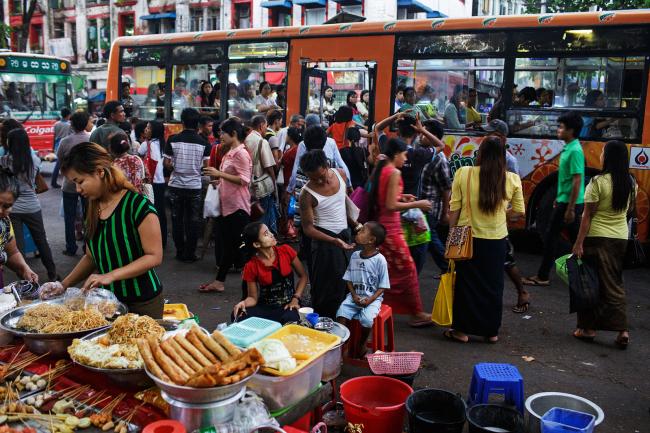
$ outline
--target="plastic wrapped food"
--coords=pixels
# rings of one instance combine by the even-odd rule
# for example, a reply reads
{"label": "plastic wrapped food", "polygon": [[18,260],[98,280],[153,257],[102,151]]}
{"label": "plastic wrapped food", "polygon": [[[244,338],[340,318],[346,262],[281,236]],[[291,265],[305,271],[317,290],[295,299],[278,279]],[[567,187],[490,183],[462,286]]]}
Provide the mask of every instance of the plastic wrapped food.
{"label": "plastic wrapped food", "polygon": [[290,371],[296,368],[297,364],[296,360],[281,341],[274,339],[264,339],[266,340],[261,340],[253,344],[252,347],[256,348],[262,355],[265,361],[264,366],[275,369],[281,372]]}
{"label": "plastic wrapped food", "polygon": [[85,308],[95,308],[107,318],[112,318],[117,311],[119,302],[116,296],[111,292],[107,290],[99,288],[90,290],[86,293],[85,304]]}
{"label": "plastic wrapped food", "polygon": [[60,281],[56,281],[54,282],[46,282],[40,287],[39,294],[40,299],[44,300],[48,300],[59,296],[65,292],[65,289]]}
{"label": "plastic wrapped food", "polygon": [[15,291],[19,298],[23,300],[31,300],[38,299],[39,293],[39,287],[38,283],[32,282],[25,280],[20,280],[12,283],[7,287],[9,288],[8,292]]}
{"label": "plastic wrapped food", "polygon": [[69,287],[65,292],[63,298],[65,306],[74,311],[83,310],[85,305],[86,300],[84,291],[82,289],[74,287]]}

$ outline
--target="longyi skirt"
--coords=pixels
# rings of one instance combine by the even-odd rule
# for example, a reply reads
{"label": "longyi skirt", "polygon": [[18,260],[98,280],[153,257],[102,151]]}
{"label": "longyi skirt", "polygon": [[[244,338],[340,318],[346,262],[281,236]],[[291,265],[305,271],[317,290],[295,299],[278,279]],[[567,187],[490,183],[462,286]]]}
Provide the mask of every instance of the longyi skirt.
{"label": "longyi skirt", "polygon": [[497,336],[501,325],[504,282],[504,262],[506,251],[506,239],[496,240],[473,238],[473,258],[469,260],[456,262],[456,280],[453,303],[453,319],[452,328],[466,334],[490,337]]}
{"label": "longyi skirt", "polygon": [[626,311],[626,297],[623,285],[623,266],[628,240],[599,237],[587,237],[584,242],[584,260],[594,266],[598,272],[600,295],[600,302],[594,309],[577,312],[577,327],[582,329],[616,331],[628,330],[628,325]]}

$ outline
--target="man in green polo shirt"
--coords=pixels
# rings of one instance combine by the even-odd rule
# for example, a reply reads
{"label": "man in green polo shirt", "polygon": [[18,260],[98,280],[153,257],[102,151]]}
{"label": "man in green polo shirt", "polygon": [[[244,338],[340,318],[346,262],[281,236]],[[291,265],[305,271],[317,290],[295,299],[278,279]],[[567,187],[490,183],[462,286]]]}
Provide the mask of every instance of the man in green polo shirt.
{"label": "man in green polo shirt", "polygon": [[583,150],[577,137],[582,129],[583,120],[576,112],[571,112],[558,117],[558,138],[565,142],[565,147],[561,153],[558,174],[557,194],[548,228],[544,237],[544,254],[537,275],[522,280],[525,285],[546,286],[550,284],[549,276],[556,257],[556,249],[562,230],[568,229],[572,244],[574,243],[580,227],[580,217],[582,213],[584,200],[584,186],[585,162]]}

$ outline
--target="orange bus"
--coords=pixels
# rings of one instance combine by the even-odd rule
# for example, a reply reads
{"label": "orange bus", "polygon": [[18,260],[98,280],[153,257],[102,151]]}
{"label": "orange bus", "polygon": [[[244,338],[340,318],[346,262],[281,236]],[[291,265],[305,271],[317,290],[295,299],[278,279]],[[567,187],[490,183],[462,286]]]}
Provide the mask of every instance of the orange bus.
{"label": "orange bus", "polygon": [[[630,145],[630,167],[640,186],[637,200],[640,238],[647,239],[650,184],[650,111],[648,84],[650,61],[650,10],[612,12],[432,19],[137,36],[116,39],[110,53],[107,99],[120,99],[122,83],[129,82],[136,116],[143,119],[163,118],[170,130],[176,130],[182,108],[192,106],[221,119],[233,114],[247,119],[256,112],[255,96],[260,82],[267,81],[285,101],[286,116],[315,112],[324,115],[344,103],[347,92],[368,90],[370,99],[366,121],[372,123],[388,116],[401,105],[396,96],[401,85],[413,88],[410,102],[428,115],[442,117],[456,89],[472,89],[477,92],[473,106],[483,124],[489,116],[505,119],[510,126],[509,151],[518,159],[528,207],[526,227],[545,230],[555,192],[558,158],[563,145],[555,136],[556,119],[566,111],[577,110],[586,122],[581,135],[590,176],[598,170],[603,142],[617,137]],[[447,129],[444,139],[453,170],[471,162],[482,135],[461,125],[459,129]],[[197,95],[204,80],[218,89],[208,105]],[[535,98],[518,97],[533,92]],[[322,96],[334,93],[332,101]]]}

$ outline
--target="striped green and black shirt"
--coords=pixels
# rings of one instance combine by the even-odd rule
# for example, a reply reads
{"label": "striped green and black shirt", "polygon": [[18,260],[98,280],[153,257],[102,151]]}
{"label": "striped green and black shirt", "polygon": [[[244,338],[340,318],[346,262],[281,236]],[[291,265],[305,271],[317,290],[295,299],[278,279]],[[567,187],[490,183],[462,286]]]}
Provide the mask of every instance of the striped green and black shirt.
{"label": "striped green and black shirt", "polygon": [[[148,214],[156,214],[156,210],[145,197],[129,190],[122,198],[110,217],[104,220],[100,219],[95,234],[88,244],[89,248],[97,269],[102,275],[129,264],[144,255],[138,228]],[[110,290],[123,302],[142,302],[152,299],[160,293],[162,287],[154,269],[151,269],[145,273],[134,278],[114,282],[108,287],[103,287]]]}

